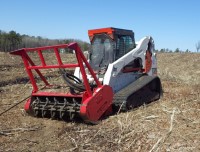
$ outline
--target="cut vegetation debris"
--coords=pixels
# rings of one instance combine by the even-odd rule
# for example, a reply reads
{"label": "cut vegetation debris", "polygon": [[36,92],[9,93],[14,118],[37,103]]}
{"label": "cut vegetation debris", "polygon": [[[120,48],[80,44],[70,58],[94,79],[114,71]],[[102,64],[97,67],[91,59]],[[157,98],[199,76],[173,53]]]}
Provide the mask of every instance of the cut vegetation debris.
{"label": "cut vegetation debris", "polygon": [[[106,119],[97,125],[89,125],[79,122],[69,122],[47,119],[40,119],[28,116],[23,109],[24,103],[20,104],[11,110],[0,116],[0,151],[88,151],[164,151],[200,151],[200,75],[199,71],[200,67],[200,54],[188,53],[164,53],[158,55],[158,74],[161,78],[164,92],[164,97],[160,100],[152,103],[148,105],[144,105],[129,112],[117,114]],[[27,79],[27,76],[20,58],[11,56],[6,53],[0,53],[0,113],[19,101],[24,98],[30,95],[32,89],[30,83]],[[53,81],[63,81],[57,71],[52,71],[47,74],[55,77],[48,77]],[[17,62],[21,64],[16,65]]]}

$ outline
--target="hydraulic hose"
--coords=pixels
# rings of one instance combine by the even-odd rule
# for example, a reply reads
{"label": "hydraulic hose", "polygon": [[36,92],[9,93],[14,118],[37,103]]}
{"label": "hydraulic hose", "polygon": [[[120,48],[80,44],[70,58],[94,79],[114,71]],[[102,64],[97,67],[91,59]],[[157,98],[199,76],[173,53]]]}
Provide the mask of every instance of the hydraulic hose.
{"label": "hydraulic hose", "polygon": [[86,90],[84,85],[82,81],[78,78],[72,74],[71,74],[65,70],[63,69],[59,69],[61,73],[64,80],[70,88],[80,92],[82,92]]}

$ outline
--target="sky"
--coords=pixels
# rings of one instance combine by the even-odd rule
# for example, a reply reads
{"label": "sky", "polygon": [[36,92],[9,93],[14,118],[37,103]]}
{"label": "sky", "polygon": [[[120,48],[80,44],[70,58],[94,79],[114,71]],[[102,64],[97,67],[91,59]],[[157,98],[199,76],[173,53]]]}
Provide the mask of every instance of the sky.
{"label": "sky", "polygon": [[200,0],[145,0],[141,1],[137,0],[65,0],[0,0],[0,30],[8,32],[13,30],[21,34],[27,34],[33,36],[41,36],[46,38],[55,39],[74,38],[89,42],[88,33],[87,33],[89,29],[94,29],[108,27],[112,27],[133,30],[135,34],[135,40],[138,41],[145,36],[152,36],[154,40],[156,49],[167,48],[173,50],[177,48],[184,51],[188,49],[191,51],[196,51],[195,45],[200,39]]}

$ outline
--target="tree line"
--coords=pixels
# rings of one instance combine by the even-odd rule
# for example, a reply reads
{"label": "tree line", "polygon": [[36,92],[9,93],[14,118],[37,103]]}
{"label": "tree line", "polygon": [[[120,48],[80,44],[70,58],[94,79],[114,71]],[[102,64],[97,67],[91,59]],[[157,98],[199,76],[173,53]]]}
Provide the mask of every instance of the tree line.
{"label": "tree line", "polygon": [[21,48],[28,48],[46,46],[52,45],[63,44],[73,42],[77,42],[83,51],[84,50],[89,50],[89,48],[90,44],[86,42],[76,39],[52,39],[44,38],[40,36],[34,37],[36,36],[31,36],[23,34],[23,35],[20,34],[14,31],[13,30],[9,32],[5,32],[1,30],[0,31],[0,51],[3,52],[8,52]]}
{"label": "tree line", "polygon": [[[83,51],[89,50],[90,44],[86,42],[76,39],[52,39],[44,38],[40,36],[34,37],[36,36],[31,36],[23,34],[22,36],[21,34],[14,32],[16,31],[5,32],[1,30],[0,31],[0,51],[3,52],[7,52],[15,50],[21,48],[28,48],[53,45],[59,44],[63,44],[73,42],[77,42],[80,46]],[[190,50],[181,50],[178,48],[174,50],[171,50],[167,48],[163,48],[159,50],[156,50],[156,52],[165,52],[169,53],[176,52],[193,52]],[[200,41],[198,42],[197,42],[195,46],[197,51],[197,53],[200,49]]]}
{"label": "tree line", "polygon": [[158,49],[154,51],[157,51],[155,52],[168,53],[175,53],[173,52],[178,53],[184,53],[185,52],[186,53],[193,52],[188,49],[184,50],[182,50],[178,48],[177,48],[174,50],[172,50],[167,48],[163,48],[159,50]]}
{"label": "tree line", "polygon": [[[183,53],[186,52],[184,53],[192,52],[194,52],[188,49],[184,50],[182,50],[178,48],[177,48],[174,50],[172,50],[167,48],[163,48],[159,50],[158,49],[154,51],[164,53],[164,52],[167,53],[174,53],[172,52],[179,53]],[[199,52],[200,48],[200,41],[198,41],[195,46],[196,47],[196,51]]]}

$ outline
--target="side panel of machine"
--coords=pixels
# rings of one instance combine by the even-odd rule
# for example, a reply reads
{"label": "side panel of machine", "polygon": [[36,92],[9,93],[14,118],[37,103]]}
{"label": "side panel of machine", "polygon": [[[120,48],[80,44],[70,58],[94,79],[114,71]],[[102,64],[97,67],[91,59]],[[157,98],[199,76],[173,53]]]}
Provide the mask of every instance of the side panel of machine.
{"label": "side panel of machine", "polygon": [[136,48],[131,51],[111,64],[109,64],[108,68],[105,74],[103,84],[105,84],[110,85],[113,89],[114,92],[116,92],[122,89],[130,83],[134,81],[140,77],[143,73],[139,71],[138,72],[134,72],[124,73],[122,71],[123,67],[124,67],[133,61],[134,59],[139,58],[141,59],[143,68],[145,68],[145,57],[149,42],[151,45],[150,49],[151,49],[152,54],[151,58],[152,62],[151,68],[148,72],[147,74],[151,76],[153,75],[152,69],[154,69],[156,72],[157,67],[156,60],[154,52],[153,54],[154,46],[153,39],[150,37],[144,37],[144,38],[140,40],[137,44]]}

